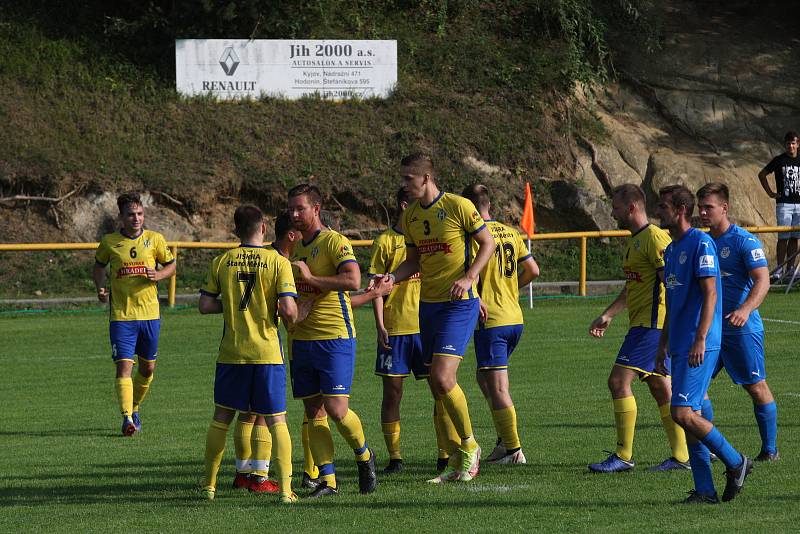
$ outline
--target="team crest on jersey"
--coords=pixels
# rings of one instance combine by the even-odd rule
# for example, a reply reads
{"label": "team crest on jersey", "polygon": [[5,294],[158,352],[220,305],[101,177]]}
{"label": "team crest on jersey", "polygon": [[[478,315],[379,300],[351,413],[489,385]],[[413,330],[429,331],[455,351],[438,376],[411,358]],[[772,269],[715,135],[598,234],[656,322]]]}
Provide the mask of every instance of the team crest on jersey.
{"label": "team crest on jersey", "polygon": [[728,258],[730,255],[730,248],[726,246],[722,248],[720,252],[720,256],[724,259]]}
{"label": "team crest on jersey", "polygon": [[681,265],[685,263],[687,259],[687,255],[685,251],[681,251],[681,253],[678,260]]}
{"label": "team crest on jersey", "polygon": [[318,247],[314,247],[312,250],[310,255],[312,259],[316,258],[319,252],[319,248]]}
{"label": "team crest on jersey", "polygon": [[149,248],[150,246],[150,241],[149,239],[145,239],[143,242],[143,246],[146,248]]}
{"label": "team crest on jersey", "polygon": [[443,209],[445,208],[439,208],[439,210],[437,212],[437,217],[440,221],[444,221],[444,220],[446,217],[446,211]]}
{"label": "team crest on jersey", "polygon": [[672,289],[679,286],[683,285],[678,280],[675,274],[673,273],[668,275],[665,281],[665,287],[668,289]]}

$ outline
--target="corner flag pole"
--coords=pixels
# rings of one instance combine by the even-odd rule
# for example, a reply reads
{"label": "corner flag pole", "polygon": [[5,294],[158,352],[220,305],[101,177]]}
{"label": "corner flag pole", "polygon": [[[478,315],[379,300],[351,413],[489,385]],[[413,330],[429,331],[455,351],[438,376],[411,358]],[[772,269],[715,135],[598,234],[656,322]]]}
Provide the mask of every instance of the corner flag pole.
{"label": "corner flag pole", "polygon": [[[531,238],[535,230],[534,213],[533,202],[530,184],[526,181],[525,190],[525,196],[523,214],[520,223],[521,228],[526,232],[528,238],[527,242],[529,251],[531,250]],[[533,300],[532,302],[533,293],[532,282],[529,282],[528,286],[529,298],[529,308],[533,309]]]}

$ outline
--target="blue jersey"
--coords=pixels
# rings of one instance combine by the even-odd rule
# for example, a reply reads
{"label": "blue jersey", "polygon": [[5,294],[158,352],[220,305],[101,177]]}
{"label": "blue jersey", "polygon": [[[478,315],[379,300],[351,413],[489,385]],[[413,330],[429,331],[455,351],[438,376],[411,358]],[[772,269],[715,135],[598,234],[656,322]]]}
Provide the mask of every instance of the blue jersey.
{"label": "blue jersey", "polygon": [[706,337],[706,350],[719,349],[721,345],[722,315],[722,289],[716,247],[712,238],[696,228],[692,228],[678,241],[673,241],[665,250],[665,280],[667,311],[669,323],[669,352],[672,357],[687,355],[693,342],[700,322],[703,297],[699,280],[706,277],[715,277],[717,296],[714,317]]}
{"label": "blue jersey", "polygon": [[[726,232],[714,240],[718,251],[723,291],[723,317],[739,308],[747,298],[753,286],[753,281],[749,274],[751,270],[768,265],[762,246],[759,240],[747,231],[736,225],[732,224]],[[728,321],[723,321],[723,335],[738,334],[746,334],[763,331],[763,324],[757,309],[750,314],[748,321],[740,328],[730,325]]]}

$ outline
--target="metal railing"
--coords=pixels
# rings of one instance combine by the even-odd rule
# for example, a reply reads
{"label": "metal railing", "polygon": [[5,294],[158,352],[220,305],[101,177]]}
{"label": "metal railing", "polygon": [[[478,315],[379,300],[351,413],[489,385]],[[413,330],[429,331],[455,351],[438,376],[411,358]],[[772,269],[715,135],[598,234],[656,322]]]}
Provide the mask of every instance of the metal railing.
{"label": "metal railing", "polygon": [[[606,230],[598,231],[565,232],[536,234],[530,238],[534,241],[569,239],[580,239],[578,295],[586,297],[587,267],[587,251],[588,239],[593,238],[628,237],[632,234],[626,230]],[[9,251],[44,251],[67,250],[95,250],[100,243],[0,243],[0,252]],[[208,242],[168,241],[168,246],[177,260],[179,249],[229,249],[237,247],[239,243],[227,242]],[[743,227],[752,233],[768,233],[800,231],[800,227],[778,226]],[[169,279],[168,292],[168,302],[170,307],[174,307],[176,298],[177,272]],[[351,246],[356,247],[368,247],[372,246],[372,240],[351,240]]]}

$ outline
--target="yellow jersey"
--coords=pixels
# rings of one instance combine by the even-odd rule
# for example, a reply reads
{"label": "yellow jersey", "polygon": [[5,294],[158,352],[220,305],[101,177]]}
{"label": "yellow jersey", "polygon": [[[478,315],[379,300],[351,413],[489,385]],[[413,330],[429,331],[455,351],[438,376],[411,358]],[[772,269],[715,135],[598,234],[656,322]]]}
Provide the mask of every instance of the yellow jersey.
{"label": "yellow jersey", "polygon": [[[390,294],[384,300],[384,325],[390,336],[415,334],[419,332],[419,316],[420,275],[416,273],[408,279],[397,283]],[[405,239],[404,235],[393,228],[389,228],[373,241],[370,265],[368,273],[370,276],[386,274],[394,271],[406,258]]]}
{"label": "yellow jersey", "polygon": [[[472,202],[460,196],[442,192],[431,204],[424,206],[417,200],[403,212],[402,225],[407,247],[416,247],[419,257],[421,281],[420,300],[426,302],[445,302],[450,300],[450,291],[454,282],[463,277],[472,260],[470,240],[470,236],[484,228],[485,224]],[[464,293],[462,299],[470,299],[478,297],[475,285],[469,291]]]}
{"label": "yellow jersey", "polygon": [[[523,317],[519,302],[518,275],[518,264],[528,259],[531,255],[518,231],[494,220],[486,220],[487,227],[491,233],[496,244],[494,257],[489,261],[481,273],[478,289],[480,297],[487,308],[488,316],[487,322],[480,327],[487,328],[523,324]],[[472,240],[473,257],[477,252],[478,244]]]}
{"label": "yellow jersey", "polygon": [[110,313],[111,321],[159,320],[160,312],[158,298],[157,283],[147,279],[146,268],[155,269],[157,263],[167,265],[175,261],[171,251],[167,246],[164,238],[160,233],[144,229],[138,237],[130,238],[118,231],[104,236],[99,244],[95,257],[97,263],[104,266],[110,265],[111,291]]}
{"label": "yellow jersey", "polygon": [[626,302],[628,309],[630,327],[663,328],[665,314],[665,293],[664,286],[657,273],[664,269],[664,252],[671,239],[668,232],[652,224],[649,224],[637,232],[628,240],[623,263],[627,291]]}
{"label": "yellow jersey", "polygon": [[291,266],[288,260],[274,250],[256,246],[241,245],[218,256],[212,262],[206,284],[200,293],[214,297],[221,296],[224,321],[224,330],[219,350],[218,362],[229,364],[284,364],[278,329],[279,317],[277,311],[278,298],[285,296],[297,297]]}
{"label": "yellow jersey", "polygon": [[[357,337],[348,291],[321,291],[308,284],[301,279],[297,270],[293,267],[300,300],[316,299],[306,319],[294,326],[291,336],[293,340],[322,340]],[[348,239],[335,231],[326,229],[318,232],[308,243],[302,240],[294,245],[291,261],[301,260],[305,262],[314,276],[335,276],[343,264],[356,261],[352,247]]]}

